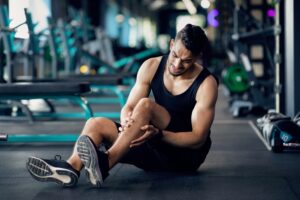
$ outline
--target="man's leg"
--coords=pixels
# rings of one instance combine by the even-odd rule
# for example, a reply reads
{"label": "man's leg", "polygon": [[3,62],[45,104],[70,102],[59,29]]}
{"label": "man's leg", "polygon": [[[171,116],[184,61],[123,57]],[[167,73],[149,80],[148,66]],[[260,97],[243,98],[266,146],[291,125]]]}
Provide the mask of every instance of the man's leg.
{"label": "man's leg", "polygon": [[[29,172],[33,178],[39,181],[55,182],[60,184],[66,187],[72,187],[76,185],[79,177],[82,166],[82,162],[79,157],[76,148],[77,142],[76,144],[73,153],[67,161],[58,159],[44,159],[31,156],[28,160],[26,165]],[[86,135],[93,140],[93,141],[97,149],[103,140],[104,139],[109,142],[113,143],[118,136],[118,131],[116,126],[114,122],[108,119],[102,118],[90,118],[86,123],[81,134],[82,135]]]}
{"label": "man's leg", "polygon": [[133,121],[132,125],[126,129],[119,136],[108,151],[109,164],[109,168],[112,168],[129,150],[131,141],[141,136],[143,132],[139,129],[144,125],[151,123],[156,127],[160,129],[165,129],[170,121],[170,116],[166,109],[156,103],[148,98],[142,98],[139,102],[134,109],[132,113],[132,117]]}
{"label": "man's leg", "polygon": [[[93,142],[98,148],[104,139],[112,145],[118,136],[118,132],[117,128],[115,124],[112,120],[98,117],[99,118],[90,118],[86,123],[81,133],[81,135],[87,135]],[[79,157],[77,152],[76,143],[72,154],[67,161],[70,164],[77,170],[80,171],[80,168],[81,170],[83,164]]]}
{"label": "man's leg", "polygon": [[[98,150],[97,146],[101,143],[102,139],[106,137],[106,131],[99,132],[99,128],[101,129],[103,126],[93,129],[88,129],[83,133],[87,133],[80,136],[77,142],[75,151],[69,162],[76,161],[73,164],[79,168],[83,165],[77,161],[79,157],[85,167],[88,176],[91,183],[95,186],[100,187],[108,175],[108,171],[130,150],[130,145],[133,140],[143,135],[143,131],[141,131],[141,127],[150,123],[160,129],[165,129],[170,121],[170,116],[166,109],[160,106],[156,103],[148,98],[142,98],[138,103],[133,110],[131,117],[133,121],[129,127],[119,134],[113,134],[112,141],[114,141],[113,145],[109,148],[107,152],[103,152]],[[116,132],[117,132],[116,124],[110,124],[107,129],[111,130],[113,126]],[[107,122],[103,124],[109,124]]]}

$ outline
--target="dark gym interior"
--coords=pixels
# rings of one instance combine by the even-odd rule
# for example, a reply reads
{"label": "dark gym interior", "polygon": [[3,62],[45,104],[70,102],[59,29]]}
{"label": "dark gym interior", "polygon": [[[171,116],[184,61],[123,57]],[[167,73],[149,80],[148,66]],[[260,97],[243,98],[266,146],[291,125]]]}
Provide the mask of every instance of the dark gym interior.
{"label": "dark gym interior", "polygon": [[[295,200],[300,199],[300,78],[300,58],[297,54],[300,50],[300,26],[296,25],[300,18],[300,1],[291,0],[102,0],[0,0],[0,182],[0,200],[19,199],[129,199],[232,199]],[[101,188],[94,188],[89,185],[85,174],[81,173],[77,186],[73,188],[64,188],[54,183],[38,182],[31,177],[26,168],[26,162],[29,156],[52,159],[56,155],[61,155],[62,159],[67,159],[73,151],[73,145],[88,119],[92,117],[103,117],[119,121],[121,109],[126,103],[130,90],[135,83],[138,70],[144,61],[152,57],[168,54],[170,42],[179,30],[188,23],[197,25],[204,29],[209,41],[209,45],[204,52],[199,62],[219,79],[218,95],[214,119],[211,129],[212,146],[203,164],[193,173],[161,172],[149,172],[127,164],[117,164],[112,170]]]}

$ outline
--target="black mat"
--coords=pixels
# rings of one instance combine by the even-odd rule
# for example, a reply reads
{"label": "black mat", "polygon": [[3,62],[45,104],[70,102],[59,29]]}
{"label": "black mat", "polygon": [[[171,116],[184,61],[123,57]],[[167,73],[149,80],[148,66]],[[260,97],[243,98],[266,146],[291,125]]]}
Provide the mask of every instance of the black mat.
{"label": "black mat", "polygon": [[[72,151],[72,144],[59,145],[51,144],[18,144],[12,145],[0,144],[0,200],[20,199],[24,200],[31,199],[70,199],[74,200],[78,199],[135,200],[143,199],[183,200],[204,199],[213,200],[225,199],[232,200],[295,200],[300,199],[300,154],[296,152],[288,152],[277,154],[268,151],[252,129],[247,120],[234,121],[225,113],[218,103],[217,112],[217,119],[212,128],[212,148],[204,164],[199,168],[198,172],[193,174],[153,173],[145,172],[133,166],[119,164],[113,170],[101,189],[95,189],[88,184],[84,173],[82,173],[77,187],[73,189],[62,189],[59,185],[48,183],[41,183],[33,180],[26,170],[25,165],[28,156],[33,155],[46,158],[52,158],[57,154],[61,154],[65,160]],[[34,128],[26,127],[30,130],[53,132],[55,127],[57,132],[68,131],[74,125],[74,131],[80,129],[81,125],[75,126],[73,122],[66,126],[60,126],[62,122],[38,124]],[[21,131],[17,123],[9,130]]]}
{"label": "black mat", "polygon": [[29,145],[22,144],[14,145],[6,145],[2,144],[0,147],[0,156],[3,162],[0,163],[1,174],[0,175],[0,187],[1,199],[52,199],[56,198],[67,199],[146,199],[273,199],[299,199],[300,195],[299,187],[300,170],[299,166],[300,162],[300,158],[298,153],[291,153],[275,154],[266,150],[264,146],[254,133],[250,126],[245,124],[214,124],[212,131],[213,146],[204,165],[195,174],[157,173],[145,172],[132,166],[126,165],[117,165],[111,172],[102,189],[94,189],[87,182],[84,173],[82,173],[77,187],[73,189],[63,189],[59,186],[55,184],[43,183],[37,182],[30,177],[25,168],[25,163],[28,156],[33,155],[41,157],[50,158],[57,154],[61,154],[65,158],[72,152],[72,145],[37,144]]}

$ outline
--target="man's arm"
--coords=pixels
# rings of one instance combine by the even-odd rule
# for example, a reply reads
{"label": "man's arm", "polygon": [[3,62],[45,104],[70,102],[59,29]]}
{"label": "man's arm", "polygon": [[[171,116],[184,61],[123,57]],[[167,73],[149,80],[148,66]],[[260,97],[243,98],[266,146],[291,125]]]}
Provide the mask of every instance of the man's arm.
{"label": "man's arm", "polygon": [[178,147],[197,148],[201,147],[205,142],[207,138],[210,128],[214,118],[215,112],[215,105],[217,100],[218,92],[218,86],[216,80],[211,76],[206,78],[199,88],[197,92],[196,99],[197,102],[192,113],[191,119],[192,121],[192,132],[176,132],[176,133],[168,131],[163,131],[163,141]]}
{"label": "man's arm", "polygon": [[125,105],[122,109],[121,112],[121,116],[120,120],[121,124],[125,124],[125,120],[129,117],[135,106],[141,98],[148,97],[150,92],[150,85],[157,68],[159,60],[158,58],[151,58],[147,60],[141,65],[141,66],[138,72],[135,85],[133,87],[130,92],[129,96]]}

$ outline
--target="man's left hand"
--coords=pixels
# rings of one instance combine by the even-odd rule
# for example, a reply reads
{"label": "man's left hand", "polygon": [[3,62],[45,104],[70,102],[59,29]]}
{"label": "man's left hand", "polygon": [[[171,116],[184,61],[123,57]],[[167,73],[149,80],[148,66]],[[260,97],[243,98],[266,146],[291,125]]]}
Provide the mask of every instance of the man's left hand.
{"label": "man's left hand", "polygon": [[155,135],[159,133],[159,129],[152,125],[145,125],[141,127],[141,131],[145,132],[144,133],[143,135],[136,139],[131,142],[130,147],[131,148],[142,144],[146,141],[153,137]]}

